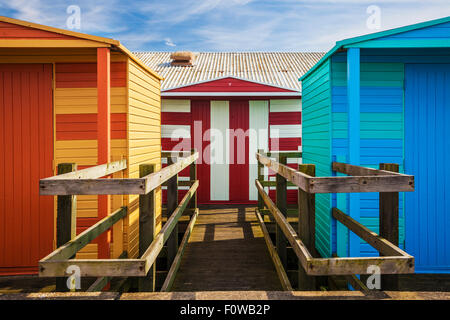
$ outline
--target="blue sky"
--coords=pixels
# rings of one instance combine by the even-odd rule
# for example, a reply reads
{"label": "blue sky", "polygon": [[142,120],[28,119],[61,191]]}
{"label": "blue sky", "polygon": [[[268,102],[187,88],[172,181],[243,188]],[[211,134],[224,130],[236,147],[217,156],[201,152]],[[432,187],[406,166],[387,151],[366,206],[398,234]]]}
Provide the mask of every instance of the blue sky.
{"label": "blue sky", "polygon": [[368,17],[367,8],[371,5],[376,5],[380,8],[381,30],[387,29],[450,15],[450,0],[260,0],[130,0],[126,1],[108,0],[0,0],[0,15],[11,17],[67,29],[68,5],[78,5],[81,10],[81,29],[77,31],[118,39],[131,50],[168,51],[180,50],[203,51],[325,51],[331,48],[337,40],[378,31],[369,29],[366,24]]}

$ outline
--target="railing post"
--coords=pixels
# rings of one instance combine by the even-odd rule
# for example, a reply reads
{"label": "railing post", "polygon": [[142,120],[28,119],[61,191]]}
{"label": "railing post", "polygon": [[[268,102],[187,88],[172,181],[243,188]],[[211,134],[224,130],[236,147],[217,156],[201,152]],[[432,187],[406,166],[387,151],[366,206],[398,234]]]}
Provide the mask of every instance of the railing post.
{"label": "railing post", "polygon": [[[279,210],[283,215],[285,217],[287,217],[287,181],[282,175],[276,174],[276,205]],[[276,232],[276,246],[280,259],[285,270],[287,270],[287,241],[281,229],[277,223]],[[282,164],[286,164],[287,158],[281,155],[279,161]]]}
{"label": "railing post", "polygon": [[[399,192],[380,192],[379,199],[379,232],[380,236],[397,246],[399,245]],[[381,290],[399,290],[398,283],[399,280],[398,275],[381,275]],[[399,172],[399,164],[380,163],[379,169],[394,172]]]}
{"label": "railing post", "polygon": [[[190,181],[192,185],[197,179],[197,165],[195,160],[190,166]],[[197,193],[196,191],[189,203],[188,207],[193,211],[197,208]],[[195,147],[191,149],[191,154],[194,154],[196,151]],[[192,218],[193,213],[190,215]]]}
{"label": "railing post", "polygon": [[[299,213],[298,230],[299,237],[305,245],[309,252],[314,253],[315,251],[315,195],[306,192],[299,188],[298,191],[298,209]],[[299,290],[316,290],[316,278],[312,276],[308,276],[299,261],[298,286]],[[311,164],[299,164],[299,172],[301,172],[311,176],[315,176],[315,165]]]}
{"label": "railing post", "polygon": [[[178,173],[173,176],[168,180],[167,185],[167,217],[169,218],[178,206]],[[169,270],[177,253],[178,249],[178,224],[177,222],[174,228],[167,241],[167,266]],[[173,157],[168,157],[168,165],[175,163],[177,158]]]}
{"label": "railing post", "polygon": [[[155,235],[155,192],[152,191],[147,194],[139,196],[139,256],[142,256],[154,239]],[[155,292],[156,263],[154,263],[146,276],[138,279],[138,288],[140,292]],[[141,178],[155,171],[155,164],[141,164],[139,167],[139,172]]]}
{"label": "railing post", "polygon": [[[265,177],[264,176],[264,167],[257,159],[257,169],[258,171],[257,176],[260,183],[263,183]],[[261,211],[263,208],[264,210],[264,203],[263,199],[259,193],[258,191],[258,208],[260,211],[262,215],[262,216],[264,222],[264,215]],[[263,149],[259,149],[258,148],[257,153],[261,154],[265,151]]]}
{"label": "railing post", "polygon": [[[76,195],[63,195],[57,197],[56,240],[56,248],[62,246],[76,236],[76,212],[77,208],[76,203]],[[74,163],[60,163],[57,167],[57,173],[58,175],[72,172],[77,170],[77,165]],[[56,280],[56,291],[68,291],[67,281],[67,277],[58,277]]]}

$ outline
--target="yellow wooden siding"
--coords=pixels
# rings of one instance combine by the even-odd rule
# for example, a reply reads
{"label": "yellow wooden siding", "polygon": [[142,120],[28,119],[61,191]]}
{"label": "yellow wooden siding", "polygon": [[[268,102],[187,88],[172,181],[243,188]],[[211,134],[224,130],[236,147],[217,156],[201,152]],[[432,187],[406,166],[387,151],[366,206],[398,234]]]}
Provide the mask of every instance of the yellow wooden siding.
{"label": "yellow wooden siding", "polygon": [[[161,166],[161,116],[160,81],[145,71],[132,60],[128,60],[128,117],[127,121],[128,131],[128,145],[129,167],[128,173],[130,178],[134,178],[139,177],[139,165],[147,163],[156,164],[156,170],[160,170]],[[129,256],[134,258],[138,256],[139,250],[138,240],[139,236],[139,209],[137,208],[129,215],[127,227],[127,233],[124,240],[128,249]],[[161,225],[161,211],[162,193],[160,187],[155,192],[156,214],[156,222],[157,220],[156,232],[159,232]],[[139,196],[133,195],[129,197],[128,202],[130,206],[135,206]]]}
{"label": "yellow wooden siding", "polygon": [[[73,162],[80,166],[89,166],[97,164],[97,140],[62,140],[55,142],[55,162],[56,167],[60,163]],[[82,218],[93,218],[98,216],[97,211],[97,196],[87,196],[77,196],[77,217]],[[127,143],[126,139],[111,139],[111,156],[112,160],[126,159],[127,155]],[[112,210],[118,209],[113,206],[112,205]]]}
{"label": "yellow wooden siding", "polygon": [[89,244],[77,253],[76,258],[77,259],[97,259],[98,245],[95,243],[91,243]]}
{"label": "yellow wooden siding", "polygon": [[[97,114],[97,88],[55,88],[55,110],[56,114]],[[111,87],[111,113],[127,113],[126,89],[125,87]]]}

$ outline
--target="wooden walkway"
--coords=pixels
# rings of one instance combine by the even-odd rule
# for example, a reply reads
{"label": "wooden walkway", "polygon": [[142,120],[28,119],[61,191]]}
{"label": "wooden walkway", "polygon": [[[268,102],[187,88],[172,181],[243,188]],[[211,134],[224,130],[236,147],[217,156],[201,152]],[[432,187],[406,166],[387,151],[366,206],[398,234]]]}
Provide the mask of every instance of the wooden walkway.
{"label": "wooden walkway", "polygon": [[181,265],[171,291],[185,292],[202,291],[240,291],[253,290],[273,291],[282,290],[281,285],[266,246],[262,232],[256,219],[254,207],[237,206],[223,207],[209,207],[205,209],[201,209],[182,260]]}

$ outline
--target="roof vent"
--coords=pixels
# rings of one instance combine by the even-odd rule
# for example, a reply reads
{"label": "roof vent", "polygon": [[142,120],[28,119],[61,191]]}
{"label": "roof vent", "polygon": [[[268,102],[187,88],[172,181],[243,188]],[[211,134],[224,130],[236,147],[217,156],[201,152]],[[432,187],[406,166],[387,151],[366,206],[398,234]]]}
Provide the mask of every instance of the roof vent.
{"label": "roof vent", "polygon": [[196,57],[194,53],[189,51],[176,51],[178,52],[173,52],[170,56],[171,60],[172,58],[171,65],[174,66],[193,66]]}

